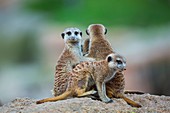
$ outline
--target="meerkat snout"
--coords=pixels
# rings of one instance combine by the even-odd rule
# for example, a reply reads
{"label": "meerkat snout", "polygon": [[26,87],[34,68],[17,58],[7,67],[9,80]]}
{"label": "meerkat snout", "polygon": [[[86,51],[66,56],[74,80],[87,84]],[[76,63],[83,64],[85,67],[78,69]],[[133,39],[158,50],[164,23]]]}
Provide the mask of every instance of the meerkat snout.
{"label": "meerkat snout", "polygon": [[126,62],[125,58],[121,57],[123,56],[118,55],[116,59],[117,69],[118,67],[119,71],[127,70],[126,69]]}
{"label": "meerkat snout", "polygon": [[68,39],[71,40],[75,41],[77,39],[73,36],[72,36]]}

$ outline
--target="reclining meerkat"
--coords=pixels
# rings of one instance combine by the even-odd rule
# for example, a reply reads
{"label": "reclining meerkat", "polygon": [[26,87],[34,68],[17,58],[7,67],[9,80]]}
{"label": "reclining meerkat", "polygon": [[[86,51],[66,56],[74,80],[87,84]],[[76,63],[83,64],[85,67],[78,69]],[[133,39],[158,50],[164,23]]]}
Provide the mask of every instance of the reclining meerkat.
{"label": "reclining meerkat", "polygon": [[[118,54],[114,53],[116,54],[109,54],[104,60],[93,62],[83,62],[77,65],[73,70],[68,73],[67,72],[68,78],[68,83],[66,87],[67,87],[65,92],[58,96],[37,101],[36,103],[39,104],[41,103],[55,101],[65,99],[71,97],[80,97],[89,94],[93,94],[94,91],[89,91],[89,88],[93,86],[94,85],[96,85],[98,93],[99,96],[102,101],[108,103],[108,102],[112,102],[112,99],[108,98],[108,97],[106,94],[106,89],[105,84],[114,77],[115,73],[118,72],[123,72],[121,71],[125,70],[126,64],[126,62],[124,58]],[[65,79],[67,79],[66,77]]]}
{"label": "reclining meerkat", "polygon": [[[89,46],[87,43],[89,42],[87,41],[85,41],[85,45],[82,49],[89,50],[85,56],[95,58],[96,60],[97,61],[105,59],[105,58],[108,54],[115,53],[112,48],[110,43],[107,40],[105,34],[107,33],[107,29],[101,24],[91,24],[86,31],[87,35],[91,38],[86,40],[90,40],[89,43],[90,41]],[[126,102],[132,106],[137,107],[141,107],[141,105],[131,100],[126,97],[125,98],[124,91],[125,85],[124,74],[121,72],[117,72],[115,75],[115,77],[107,83],[106,84],[106,90],[108,97],[112,98],[113,97],[119,98],[123,98]],[[88,49],[85,47],[89,47]]]}
{"label": "reclining meerkat", "polygon": [[82,55],[81,44],[82,36],[82,32],[77,28],[68,28],[64,30],[64,31],[61,35],[61,36],[64,40],[65,45],[64,49],[59,58],[57,62],[56,68],[55,77],[54,87],[52,91],[53,95],[56,96],[61,95],[64,91],[65,93],[67,81],[66,77],[67,78],[68,78],[66,74],[67,73],[73,69],[76,65],[83,61],[94,61],[94,59],[85,57]]}

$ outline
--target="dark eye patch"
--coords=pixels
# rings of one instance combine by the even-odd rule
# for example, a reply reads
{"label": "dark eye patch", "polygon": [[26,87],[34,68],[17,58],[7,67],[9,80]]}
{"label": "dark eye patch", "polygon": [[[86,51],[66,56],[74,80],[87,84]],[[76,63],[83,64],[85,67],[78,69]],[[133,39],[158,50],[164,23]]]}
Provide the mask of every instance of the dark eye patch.
{"label": "dark eye patch", "polygon": [[71,35],[71,32],[69,31],[65,33],[69,36]]}
{"label": "dark eye patch", "polygon": [[75,30],[75,35],[78,35],[80,33],[76,31]]}
{"label": "dark eye patch", "polygon": [[122,64],[122,61],[121,60],[117,60],[115,61],[119,64]]}

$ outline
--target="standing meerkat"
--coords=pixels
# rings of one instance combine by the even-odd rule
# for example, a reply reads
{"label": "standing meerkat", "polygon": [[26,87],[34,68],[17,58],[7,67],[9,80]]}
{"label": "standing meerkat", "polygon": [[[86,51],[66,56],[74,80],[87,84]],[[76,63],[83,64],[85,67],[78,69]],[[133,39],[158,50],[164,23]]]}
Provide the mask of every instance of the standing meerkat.
{"label": "standing meerkat", "polygon": [[[37,101],[36,103],[39,104],[41,103],[55,101],[65,99],[71,97],[78,97],[83,96],[89,94],[93,94],[94,91],[90,90],[88,89],[94,85],[96,85],[98,93],[99,96],[102,101],[108,103],[108,102],[112,102],[112,98],[111,100],[106,94],[106,88],[105,84],[114,77],[115,73],[118,72],[125,70],[126,64],[126,62],[124,58],[118,54],[109,54],[104,60],[93,62],[83,62],[77,65],[73,70],[68,73],[68,84],[65,92],[58,96]],[[66,77],[65,79],[67,79]]]}
{"label": "standing meerkat", "polygon": [[[105,34],[107,33],[107,29],[101,24],[91,24],[86,31],[87,35],[89,35],[90,39],[86,39],[91,41],[88,42],[90,42],[88,46],[87,43],[87,41],[85,41],[86,43],[86,47],[90,47],[86,50],[89,50],[87,54],[84,56],[95,58],[96,60],[96,61],[105,59],[105,58],[108,54],[115,53],[112,48],[110,43],[107,40]],[[110,98],[114,97],[119,98],[123,98],[126,102],[132,106],[137,107],[141,107],[141,105],[127,98],[124,94],[125,83],[124,74],[121,72],[117,72],[114,78],[107,83],[106,84],[106,88],[107,94]],[[85,49],[85,47],[83,48]]]}
{"label": "standing meerkat", "polygon": [[61,36],[64,40],[65,45],[64,49],[59,58],[57,62],[55,76],[54,81],[55,79],[54,86],[54,87],[52,91],[52,94],[55,96],[61,95],[64,91],[65,92],[67,84],[67,78],[68,78],[66,74],[67,73],[73,69],[76,65],[83,61],[94,61],[94,59],[85,57],[82,55],[81,44],[82,36],[82,32],[77,28],[68,28],[64,30],[64,31],[61,35]]}

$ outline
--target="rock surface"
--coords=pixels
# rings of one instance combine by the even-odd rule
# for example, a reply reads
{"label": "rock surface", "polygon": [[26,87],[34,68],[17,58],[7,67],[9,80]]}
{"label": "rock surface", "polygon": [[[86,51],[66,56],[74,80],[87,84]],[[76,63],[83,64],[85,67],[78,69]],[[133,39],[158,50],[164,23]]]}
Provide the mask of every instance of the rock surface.
{"label": "rock surface", "polygon": [[120,113],[124,112],[133,113],[140,112],[138,113],[148,112],[155,113],[155,112],[159,113],[167,112],[165,113],[170,113],[170,97],[168,96],[159,96],[147,94],[140,95],[134,94],[127,94],[127,98],[128,97],[137,102],[141,104],[142,106],[143,107],[139,108],[132,107],[125,102],[124,100],[120,99],[114,99],[114,101],[113,103],[109,103],[107,104],[97,100],[93,100],[90,98],[75,98],[64,100],[59,101],[55,102],[49,102],[37,105],[35,99],[23,98],[18,98],[9,103],[4,105],[1,107],[0,108],[0,113],[26,112],[31,113],[33,112],[38,113],[36,112],[45,113],[56,113],[60,112],[75,113],[113,113],[113,112]]}

